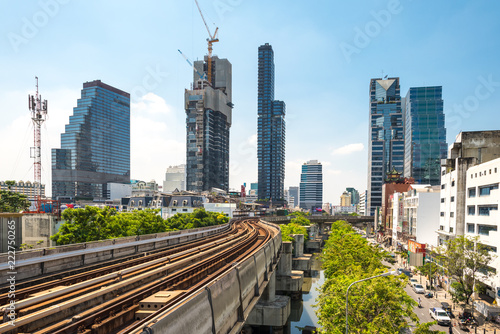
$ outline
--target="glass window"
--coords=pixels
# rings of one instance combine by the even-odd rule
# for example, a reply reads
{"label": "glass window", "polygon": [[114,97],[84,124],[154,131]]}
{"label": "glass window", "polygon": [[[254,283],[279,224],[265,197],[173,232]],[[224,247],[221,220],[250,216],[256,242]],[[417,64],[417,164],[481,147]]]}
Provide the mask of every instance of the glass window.
{"label": "glass window", "polygon": [[483,216],[490,216],[490,211],[494,210],[498,210],[498,206],[496,205],[492,205],[488,206],[478,206],[478,215]]}
{"label": "glass window", "polygon": [[489,236],[489,232],[492,231],[497,231],[497,226],[485,225],[478,225],[478,234],[481,235]]}
{"label": "glass window", "polygon": [[455,201],[455,197],[453,196],[452,195],[450,201],[453,202]]}
{"label": "glass window", "polygon": [[467,226],[467,232],[473,234],[475,233],[475,225],[473,224],[468,223]]}
{"label": "glass window", "polygon": [[468,215],[475,215],[475,206],[468,206]]}
{"label": "glass window", "polygon": [[476,196],[476,189],[474,188],[469,188],[468,193],[468,197],[471,198],[472,198]]}
{"label": "glass window", "polygon": [[454,217],[454,212],[450,212],[450,217]]}
{"label": "glass window", "polygon": [[445,216],[444,212],[440,212],[440,216],[443,217]]}

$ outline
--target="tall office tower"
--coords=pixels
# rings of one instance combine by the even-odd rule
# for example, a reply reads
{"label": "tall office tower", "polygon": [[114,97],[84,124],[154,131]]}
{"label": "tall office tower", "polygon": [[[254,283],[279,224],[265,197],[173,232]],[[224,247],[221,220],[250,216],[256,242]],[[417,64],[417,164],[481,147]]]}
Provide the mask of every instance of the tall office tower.
{"label": "tall office tower", "polygon": [[302,169],[300,187],[300,208],[313,212],[315,212],[318,208],[321,209],[323,202],[323,188],[322,169],[322,165],[316,160],[311,160],[302,165]]}
{"label": "tall office tower", "polygon": [[186,182],[186,164],[175,166],[169,166],[166,171],[165,175],[165,179],[163,182],[163,187],[162,191],[165,193],[171,193],[175,191],[182,191],[186,190],[185,184]]}
{"label": "tall office tower", "polygon": [[285,102],[274,100],[274,55],[272,46],[267,43],[259,47],[258,52],[258,184],[259,182],[258,195],[259,199],[268,199],[272,201],[284,201],[285,154]]}
{"label": "tall office tower", "polygon": [[370,123],[369,144],[367,206],[367,214],[374,216],[376,208],[382,206],[382,186],[384,182],[386,174],[394,168],[403,174],[404,164],[404,137],[403,118],[401,104],[399,78],[380,79],[371,79],[370,84]]}
{"label": "tall office tower", "polygon": [[351,203],[352,205],[356,205],[359,204],[360,198],[359,192],[354,188],[350,187],[349,187],[345,189],[347,190],[346,191],[350,193],[351,197]]}
{"label": "tall office tower", "polygon": [[293,203],[288,202],[290,206],[297,207],[299,203],[299,187],[295,186],[290,186],[288,191],[289,197],[289,198],[293,198]]}
{"label": "tall office tower", "polygon": [[61,134],[61,149],[52,149],[52,198],[70,201],[81,199],[92,200],[106,200],[107,183],[130,183],[130,94],[101,82],[100,80],[83,83],[83,89],[75,107],[63,134]]}
{"label": "tall office tower", "polygon": [[404,176],[414,178],[415,182],[421,184],[439,185],[440,181],[441,159],[446,159],[447,153],[445,121],[445,117],[443,111],[442,86],[436,86],[434,87],[420,87],[410,88],[405,98],[405,102],[403,105],[403,113],[405,116],[405,157]]}
{"label": "tall office tower", "polygon": [[207,55],[203,61],[194,61],[195,70],[193,74],[194,78],[193,89],[185,91],[186,129],[187,150],[186,155],[186,190],[199,192],[217,188],[228,192],[229,186],[229,132],[232,120],[232,65],[227,59],[221,59],[212,55],[212,82],[208,82],[203,75],[201,79],[198,73],[207,73]]}

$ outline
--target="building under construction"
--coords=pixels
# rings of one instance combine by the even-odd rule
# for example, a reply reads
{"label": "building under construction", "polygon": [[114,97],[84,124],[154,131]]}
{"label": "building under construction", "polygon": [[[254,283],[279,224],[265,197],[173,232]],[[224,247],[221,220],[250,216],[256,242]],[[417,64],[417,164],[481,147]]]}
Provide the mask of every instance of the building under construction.
{"label": "building under construction", "polygon": [[[231,125],[232,111],[232,65],[227,59],[219,59],[216,55],[210,58],[206,55],[204,61],[194,61],[193,85],[191,90],[185,90],[186,130],[187,149],[186,160],[187,165],[186,186],[187,190],[199,192],[217,188],[227,191],[229,187],[229,130]],[[208,77],[199,73],[211,73]],[[207,71],[210,63],[211,70]]]}

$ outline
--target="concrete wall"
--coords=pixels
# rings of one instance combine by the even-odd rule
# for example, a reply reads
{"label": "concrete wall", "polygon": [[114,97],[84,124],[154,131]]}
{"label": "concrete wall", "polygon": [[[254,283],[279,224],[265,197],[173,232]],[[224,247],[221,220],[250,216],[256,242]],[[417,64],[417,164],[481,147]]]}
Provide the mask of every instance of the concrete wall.
{"label": "concrete wall", "polygon": [[244,261],[236,265],[227,273],[212,283],[204,290],[185,301],[183,305],[177,308],[170,313],[158,316],[156,323],[148,325],[147,333],[199,333],[203,334],[222,333],[239,333],[250,313],[264,291],[269,282],[269,278],[274,274],[279,259],[281,246],[281,233],[278,225],[268,224],[277,230],[277,234],[258,251]]}
{"label": "concrete wall", "polygon": [[[7,253],[10,249],[10,251],[14,251],[13,246],[17,250],[22,243],[22,214],[14,213],[0,213],[0,253]],[[11,248],[8,247],[10,244]]]}

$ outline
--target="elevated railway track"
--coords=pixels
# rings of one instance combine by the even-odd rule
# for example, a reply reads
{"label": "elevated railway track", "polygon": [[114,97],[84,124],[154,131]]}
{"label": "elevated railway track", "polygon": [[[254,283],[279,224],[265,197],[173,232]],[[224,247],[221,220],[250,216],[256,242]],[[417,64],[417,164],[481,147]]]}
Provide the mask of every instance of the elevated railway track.
{"label": "elevated railway track", "polygon": [[[256,219],[245,219],[235,222],[222,233],[188,243],[146,253],[141,256],[96,265],[79,272],[72,270],[35,278],[19,283],[15,304],[15,321],[10,322],[8,317],[4,315],[4,321],[0,326],[0,333],[142,333],[143,329],[156,322],[155,318],[179,307],[194,294],[207,287],[209,283],[221,277],[239,263],[250,257],[279,234],[279,229],[268,224],[264,224]],[[0,296],[0,307],[4,314],[8,315],[9,297],[5,286]],[[273,246],[275,258],[278,247]]]}

